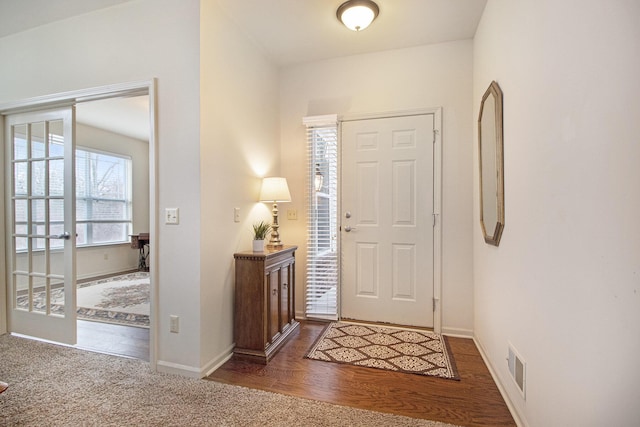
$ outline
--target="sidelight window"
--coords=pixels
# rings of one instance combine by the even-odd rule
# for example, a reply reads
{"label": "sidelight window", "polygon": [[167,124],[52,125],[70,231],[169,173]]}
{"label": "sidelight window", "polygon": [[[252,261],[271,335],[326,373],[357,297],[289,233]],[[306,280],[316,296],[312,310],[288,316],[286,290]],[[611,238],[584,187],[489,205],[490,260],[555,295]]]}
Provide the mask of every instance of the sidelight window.
{"label": "sidelight window", "polygon": [[338,189],[338,129],[336,116],[306,117],[304,121],[307,127],[308,167],[308,183],[307,188],[308,204],[306,292],[306,317],[337,319],[338,249],[337,193]]}

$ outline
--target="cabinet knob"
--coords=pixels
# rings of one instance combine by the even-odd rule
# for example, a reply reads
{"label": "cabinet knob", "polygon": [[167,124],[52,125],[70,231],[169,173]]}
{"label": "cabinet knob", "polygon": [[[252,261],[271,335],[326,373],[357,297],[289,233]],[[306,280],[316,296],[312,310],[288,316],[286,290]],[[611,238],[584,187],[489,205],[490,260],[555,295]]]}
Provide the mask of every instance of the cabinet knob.
{"label": "cabinet knob", "polygon": [[273,289],[272,292],[272,293],[274,296],[277,295],[277,289]]}
{"label": "cabinet knob", "polygon": [[288,284],[287,283],[283,283],[283,287],[286,288],[287,288]]}

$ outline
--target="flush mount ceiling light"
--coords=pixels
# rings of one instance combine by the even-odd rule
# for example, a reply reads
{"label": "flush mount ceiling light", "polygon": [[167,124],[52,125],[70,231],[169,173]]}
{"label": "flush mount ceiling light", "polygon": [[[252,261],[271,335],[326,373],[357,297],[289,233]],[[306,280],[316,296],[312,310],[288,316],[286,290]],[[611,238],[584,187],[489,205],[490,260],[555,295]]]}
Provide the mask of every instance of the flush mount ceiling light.
{"label": "flush mount ceiling light", "polygon": [[348,0],[341,5],[337,10],[337,18],[348,28],[354,31],[360,31],[368,27],[371,23],[378,15],[379,9],[376,3],[370,0]]}

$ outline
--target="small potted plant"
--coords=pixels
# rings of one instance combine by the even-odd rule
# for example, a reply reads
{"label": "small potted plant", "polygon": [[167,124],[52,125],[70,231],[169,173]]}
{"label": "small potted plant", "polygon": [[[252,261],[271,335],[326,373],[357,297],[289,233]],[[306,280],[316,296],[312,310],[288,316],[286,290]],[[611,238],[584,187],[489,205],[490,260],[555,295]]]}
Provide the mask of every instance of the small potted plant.
{"label": "small potted plant", "polygon": [[261,221],[253,224],[253,230],[254,234],[253,241],[253,252],[264,252],[264,242],[268,233],[271,229],[271,224]]}

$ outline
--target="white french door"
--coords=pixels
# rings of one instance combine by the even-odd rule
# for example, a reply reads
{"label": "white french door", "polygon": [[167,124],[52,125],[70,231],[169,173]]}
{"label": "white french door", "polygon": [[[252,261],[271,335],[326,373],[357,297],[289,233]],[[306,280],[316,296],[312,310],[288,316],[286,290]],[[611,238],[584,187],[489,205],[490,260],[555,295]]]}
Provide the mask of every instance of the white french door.
{"label": "white french door", "polygon": [[421,115],[347,121],[342,123],[341,242],[342,246],[341,318],[427,327],[434,327],[434,143],[434,113]]}
{"label": "white french door", "polygon": [[75,214],[75,176],[74,107],[67,107],[51,110],[9,115],[6,119],[6,149],[7,241],[9,293],[9,331],[68,344],[76,344],[75,284],[76,280],[75,251],[76,247]]}

